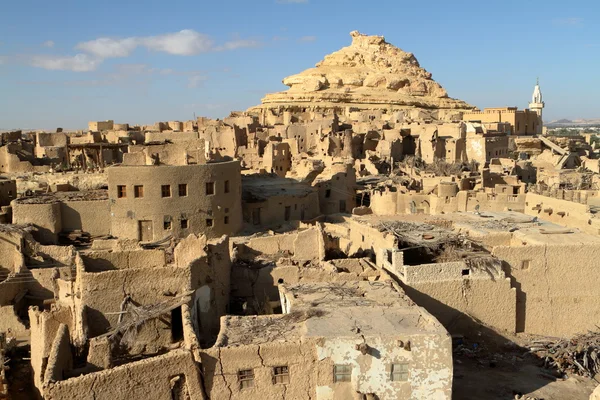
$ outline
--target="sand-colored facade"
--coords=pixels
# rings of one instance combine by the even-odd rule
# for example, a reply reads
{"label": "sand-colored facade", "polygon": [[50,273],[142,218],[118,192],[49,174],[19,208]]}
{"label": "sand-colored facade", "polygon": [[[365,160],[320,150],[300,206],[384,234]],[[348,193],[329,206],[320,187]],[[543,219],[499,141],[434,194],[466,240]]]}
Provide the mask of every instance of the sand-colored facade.
{"label": "sand-colored facade", "polygon": [[498,108],[487,108],[482,111],[477,111],[465,112],[462,120],[472,122],[480,122],[484,124],[497,123],[508,123],[510,126],[510,135],[528,135],[541,134],[543,124],[540,116],[537,112],[527,109],[523,110],[519,110],[515,107],[502,107]]}
{"label": "sand-colored facade", "polygon": [[108,185],[111,220],[111,234],[118,237],[149,241],[161,240],[168,236],[183,237],[191,233],[204,234],[211,238],[236,232],[241,228],[242,221],[241,202],[241,179],[239,161],[180,166],[135,166],[110,168],[108,172]]}

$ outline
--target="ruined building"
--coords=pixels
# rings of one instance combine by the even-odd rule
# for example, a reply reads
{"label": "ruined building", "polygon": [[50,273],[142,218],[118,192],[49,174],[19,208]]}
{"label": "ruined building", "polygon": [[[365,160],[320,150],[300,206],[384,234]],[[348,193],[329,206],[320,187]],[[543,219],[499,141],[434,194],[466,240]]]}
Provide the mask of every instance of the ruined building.
{"label": "ruined building", "polygon": [[[92,120],[84,132],[3,132],[0,140],[0,398],[69,399],[244,399],[333,400],[489,398],[495,400],[522,396],[583,400],[593,391],[593,375],[600,371],[597,342],[583,347],[582,332],[595,339],[600,316],[597,294],[600,245],[600,152],[595,138],[544,136],[541,87],[537,84],[528,110],[507,107],[480,110],[448,95],[412,55],[386,42],[384,38],[351,32],[352,44],[325,57],[317,66],[284,79],[289,90],[265,95],[261,104],[219,120],[161,121],[147,125]],[[538,357],[539,348],[556,342],[562,350]],[[558,379],[576,374],[578,379]]]}

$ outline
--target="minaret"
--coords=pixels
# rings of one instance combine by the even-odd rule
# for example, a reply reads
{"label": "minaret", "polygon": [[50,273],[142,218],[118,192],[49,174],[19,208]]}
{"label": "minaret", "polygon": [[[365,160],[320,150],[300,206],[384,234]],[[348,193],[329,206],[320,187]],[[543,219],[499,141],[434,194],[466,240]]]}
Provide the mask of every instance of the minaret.
{"label": "minaret", "polygon": [[540,88],[539,81],[539,77],[536,84],[536,85],[534,89],[532,97],[532,101],[529,105],[529,109],[535,112],[539,115],[540,119],[541,122],[542,119],[542,111],[545,105],[545,104],[542,99],[542,94]]}

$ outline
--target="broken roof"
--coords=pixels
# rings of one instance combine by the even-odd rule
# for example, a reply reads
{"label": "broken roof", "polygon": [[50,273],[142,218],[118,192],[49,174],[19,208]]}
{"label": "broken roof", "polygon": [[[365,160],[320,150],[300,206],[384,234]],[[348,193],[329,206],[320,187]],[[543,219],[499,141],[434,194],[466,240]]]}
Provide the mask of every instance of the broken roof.
{"label": "broken roof", "polygon": [[70,201],[99,201],[108,199],[108,191],[103,189],[97,190],[73,191],[47,193],[28,197],[22,197],[15,200],[17,204],[49,204]]}
{"label": "broken roof", "polygon": [[235,316],[222,317],[222,329],[215,346],[219,347],[282,342],[311,338],[328,338],[374,336],[396,336],[429,332],[446,333],[445,329],[431,315],[415,304],[402,292],[397,291],[389,282],[362,282],[326,283],[307,283],[291,285],[280,285],[280,290],[290,302],[290,312],[282,315],[254,316],[243,317]]}
{"label": "broken roof", "polygon": [[297,181],[293,179],[279,177],[273,174],[255,174],[251,175],[242,175],[242,196],[244,200],[248,202],[257,201],[264,201],[273,196],[284,196],[305,197],[312,193],[316,193],[316,189],[308,184]]}

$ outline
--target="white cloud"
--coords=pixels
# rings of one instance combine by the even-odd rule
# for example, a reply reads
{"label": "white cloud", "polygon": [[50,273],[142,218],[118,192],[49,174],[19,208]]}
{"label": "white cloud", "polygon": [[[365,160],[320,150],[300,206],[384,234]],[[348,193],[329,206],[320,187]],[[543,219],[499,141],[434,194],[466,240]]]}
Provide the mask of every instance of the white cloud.
{"label": "white cloud", "polygon": [[313,42],[317,40],[317,37],[315,36],[304,36],[300,38],[297,40],[300,42]]}
{"label": "white cloud", "polygon": [[54,47],[55,43],[54,41],[50,40],[43,42],[42,45],[43,47],[47,47],[50,48]]}
{"label": "white cloud", "polygon": [[64,70],[78,72],[86,72],[95,70],[97,66],[101,63],[101,60],[85,54],[77,54],[74,56],[69,56],[65,57],[61,56],[33,56],[30,61],[30,65],[49,70]]}
{"label": "white cloud", "polygon": [[240,39],[227,42],[221,45],[216,46],[212,38],[205,34],[200,33],[193,30],[186,29],[178,32],[162,34],[161,35],[141,37],[131,37],[120,39],[106,38],[102,38],[80,43],[76,47],[76,49],[92,54],[100,58],[115,58],[128,56],[138,47],[144,47],[152,51],[163,52],[170,54],[185,56],[195,55],[212,51],[234,50],[239,48],[256,47],[260,45],[259,41],[248,39]]}
{"label": "white cloud", "polygon": [[194,55],[210,51],[213,46],[213,42],[210,37],[192,30],[184,30],[174,33],[169,33],[161,35],[142,38],[138,39],[141,44],[151,50],[164,52],[176,55]]}
{"label": "white cloud", "polygon": [[132,37],[132,38],[119,39],[103,38],[99,38],[91,41],[79,43],[75,48],[94,55],[100,58],[116,58],[129,56],[138,45],[137,39]]}
{"label": "white cloud", "polygon": [[[162,52],[173,55],[188,56],[214,51],[228,51],[243,48],[257,47],[261,45],[260,40],[235,38],[220,45],[216,45],[210,36],[191,30],[187,29],[182,31],[153,36],[118,38],[112,38],[102,37],[89,41],[78,43],[74,48],[82,52],[73,56],[55,56],[37,55],[25,58],[29,64],[36,67],[52,70],[68,70],[78,72],[94,71],[105,59],[128,57],[137,47],[143,47],[151,51]],[[199,78],[190,78],[191,85],[196,85],[200,83]],[[43,45],[47,47],[55,46],[53,41],[47,41]],[[165,76],[173,72],[169,70],[158,71]]]}

